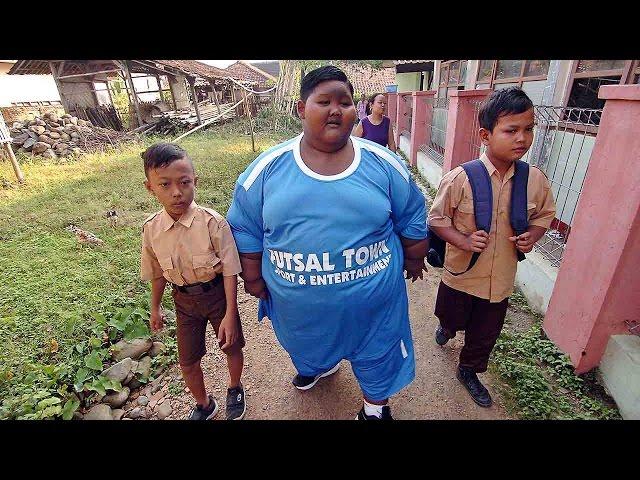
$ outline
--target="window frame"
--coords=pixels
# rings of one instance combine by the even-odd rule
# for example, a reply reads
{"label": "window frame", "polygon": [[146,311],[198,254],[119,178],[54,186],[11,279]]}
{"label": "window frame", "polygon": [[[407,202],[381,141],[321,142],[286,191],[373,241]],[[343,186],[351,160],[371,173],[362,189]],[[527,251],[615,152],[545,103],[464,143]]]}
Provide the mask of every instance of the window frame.
{"label": "window frame", "polygon": [[[460,74],[462,70],[462,62],[465,62],[465,67],[464,71],[466,76],[467,71],[468,67],[468,60],[446,60],[440,62],[440,70],[438,82],[438,89],[445,88],[447,92],[449,88],[453,88],[464,89],[465,83],[465,79],[460,78]],[[457,81],[454,83],[450,82],[451,78],[451,66],[456,62],[458,62],[457,75]],[[447,78],[446,82],[442,82],[442,72],[446,70],[447,72]]]}
{"label": "window frame", "polygon": [[[524,82],[534,81],[547,80],[548,76],[548,69],[546,74],[542,75],[524,76],[524,74],[527,64],[533,60],[522,60],[522,65],[518,76],[511,77],[500,79],[496,79],[497,69],[497,64],[499,60],[492,60],[492,66],[491,77],[487,80],[479,80],[480,68],[477,70],[474,84],[476,89],[480,83],[480,85],[489,83],[489,88],[493,90],[496,84],[513,83],[517,83],[520,88]],[[478,61],[482,63],[482,60]]]}

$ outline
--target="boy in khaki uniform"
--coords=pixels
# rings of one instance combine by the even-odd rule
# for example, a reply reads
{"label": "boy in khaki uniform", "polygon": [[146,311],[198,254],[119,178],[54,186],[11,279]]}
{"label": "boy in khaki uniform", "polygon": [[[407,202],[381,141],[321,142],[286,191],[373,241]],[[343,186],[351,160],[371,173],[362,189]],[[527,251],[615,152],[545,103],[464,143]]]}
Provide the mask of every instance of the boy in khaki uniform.
{"label": "boy in khaki uniform", "polygon": [[[480,158],[490,176],[493,193],[492,222],[490,232],[478,230],[475,222],[472,189],[464,169],[460,165],[443,176],[428,218],[429,227],[447,243],[444,269],[436,300],[435,315],[441,320],[435,336],[438,344],[443,345],[460,330],[465,330],[465,344],[461,351],[457,376],[477,404],[488,408],[493,403],[489,394],[476,375],[486,371],[489,357],[502,328],[508,305],[508,297],[513,293],[517,264],[517,250],[527,254],[550,226],[555,216],[555,205],[548,180],[542,171],[533,166],[529,170],[527,189],[528,231],[516,237],[510,223],[511,195],[515,161],[521,159],[532,144],[534,121],[533,103],[518,86],[493,92],[483,105],[479,113],[480,135],[486,151]],[[474,266],[465,273],[456,276],[451,273],[463,272],[469,265],[473,252],[482,252]]]}
{"label": "boy in khaki uniform", "polygon": [[242,419],[246,410],[245,394],[240,381],[243,365],[243,348],[245,344],[237,306],[237,276],[241,271],[240,261],[232,233],[224,217],[214,210],[197,205],[194,200],[194,191],[198,180],[192,163],[186,152],[178,146],[170,143],[157,143],[142,153],[146,178],[145,186],[163,205],[163,210],[150,216],[144,223],[141,262],[141,278],[152,282],[150,325],[153,332],[163,328],[163,318],[160,308],[163,293],[167,282],[171,284],[177,319],[177,338],[179,362],[185,382],[197,403],[190,415],[189,420],[210,420],[218,413],[218,405],[213,396],[207,395],[200,362],[206,352],[205,337],[207,321],[214,327],[221,350],[226,354],[230,378],[226,404],[226,415],[228,420]]}

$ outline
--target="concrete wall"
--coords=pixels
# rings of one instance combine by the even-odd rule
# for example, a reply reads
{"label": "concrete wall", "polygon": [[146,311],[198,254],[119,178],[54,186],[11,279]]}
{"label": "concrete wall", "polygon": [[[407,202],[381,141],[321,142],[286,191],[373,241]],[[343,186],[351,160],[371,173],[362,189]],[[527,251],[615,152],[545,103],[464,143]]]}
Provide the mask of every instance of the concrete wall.
{"label": "concrete wall", "polygon": [[545,315],[552,295],[558,271],[557,267],[553,267],[549,261],[545,259],[543,255],[534,249],[534,250],[526,255],[526,259],[518,264],[515,285],[521,289],[528,303],[533,310]]}
{"label": "concrete wall", "polygon": [[401,134],[399,144],[398,146],[401,151],[408,157],[410,156],[410,141],[409,137],[406,136]]}
{"label": "concrete wall", "polygon": [[622,417],[629,420],[640,420],[640,337],[633,335],[613,335],[609,340],[604,354],[601,360],[599,369],[601,378],[610,395],[614,398]]}
{"label": "concrete wall", "polygon": [[424,152],[418,151],[417,156],[417,168],[420,174],[427,182],[431,187],[437,189],[443,176],[442,167],[433,160],[426,154]]}

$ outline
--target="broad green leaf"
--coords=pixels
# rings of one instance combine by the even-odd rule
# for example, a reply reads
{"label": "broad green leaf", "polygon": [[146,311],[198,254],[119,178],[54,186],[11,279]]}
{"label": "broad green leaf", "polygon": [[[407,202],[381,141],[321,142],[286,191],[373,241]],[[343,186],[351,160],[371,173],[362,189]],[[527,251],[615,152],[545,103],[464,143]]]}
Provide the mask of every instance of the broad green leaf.
{"label": "broad green leaf", "polygon": [[61,414],[62,408],[59,404],[54,406],[50,406],[44,409],[40,414],[40,418],[44,419],[47,418],[55,417]]}
{"label": "broad green leaf", "polygon": [[98,379],[102,385],[105,389],[106,390],[112,390],[116,392],[120,392],[123,388],[123,387],[120,382],[110,378],[102,376],[99,376]]}
{"label": "broad green leaf", "polygon": [[37,405],[36,410],[42,410],[50,406],[55,405],[61,403],[61,399],[57,397],[50,397],[40,401]]}
{"label": "broad green leaf", "polygon": [[106,325],[106,319],[104,315],[100,313],[95,313],[92,315],[93,317],[99,325]]}
{"label": "broad green leaf", "polygon": [[65,420],[69,420],[73,418],[73,414],[79,407],[80,403],[76,397],[72,397],[65,403],[62,409],[62,418]]}
{"label": "broad green leaf", "polygon": [[91,337],[89,341],[89,346],[93,348],[97,348],[101,347],[102,343],[101,340],[95,337]]}
{"label": "broad green leaf", "polygon": [[78,353],[82,353],[84,349],[82,345],[81,344],[77,344],[75,347],[75,349]]}
{"label": "broad green leaf", "polygon": [[103,367],[101,357],[99,353],[94,351],[84,357],[85,365],[91,369],[101,371]]}
{"label": "broad green leaf", "polygon": [[102,383],[99,379],[94,379],[93,382],[85,384],[85,388],[90,391],[94,391],[103,396],[107,393]]}
{"label": "broad green leaf", "polygon": [[133,322],[126,327],[124,331],[124,339],[129,341],[137,338],[144,337],[148,337],[150,334],[149,329],[146,323],[142,319],[136,318]]}

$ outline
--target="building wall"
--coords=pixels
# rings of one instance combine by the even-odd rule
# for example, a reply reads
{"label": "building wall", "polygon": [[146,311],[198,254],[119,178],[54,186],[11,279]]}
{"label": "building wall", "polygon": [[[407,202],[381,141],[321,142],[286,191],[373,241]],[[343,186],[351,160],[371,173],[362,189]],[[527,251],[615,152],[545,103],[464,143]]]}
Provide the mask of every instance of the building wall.
{"label": "building wall", "polygon": [[76,105],[84,107],[98,107],[96,99],[92,89],[93,85],[89,82],[74,82],[61,80],[61,92],[68,102],[70,108]]}
{"label": "building wall", "polygon": [[176,108],[179,110],[186,109],[190,109],[191,105],[188,94],[186,81],[183,76],[174,77],[170,75],[168,77],[175,100],[176,104]]}
{"label": "building wall", "polygon": [[408,73],[396,73],[397,91],[402,92],[415,91],[419,90],[420,80],[420,72],[412,72]]}

